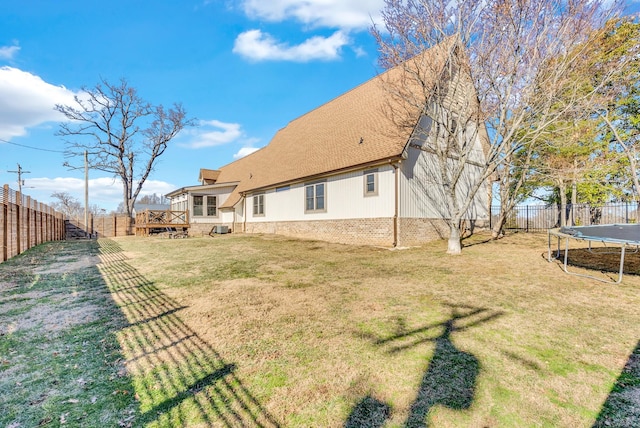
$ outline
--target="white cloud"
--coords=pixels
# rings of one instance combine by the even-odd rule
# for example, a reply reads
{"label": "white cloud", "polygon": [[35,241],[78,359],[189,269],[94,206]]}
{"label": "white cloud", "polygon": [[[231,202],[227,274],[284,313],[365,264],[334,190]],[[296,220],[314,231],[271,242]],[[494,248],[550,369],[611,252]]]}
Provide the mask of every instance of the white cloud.
{"label": "white cloud", "polygon": [[74,93],[64,87],[52,85],[44,81],[40,77],[16,68],[6,66],[0,68],[0,138],[5,139],[25,135],[28,127],[33,127],[49,121],[63,121],[65,116],[54,110],[55,104],[73,104]]}
{"label": "white cloud", "polygon": [[280,43],[270,35],[263,33],[259,30],[251,30],[240,34],[236,39],[233,50],[233,52],[255,61],[278,60],[284,60],[300,62],[305,62],[313,60],[333,60],[339,58],[342,47],[349,43],[348,37],[341,31],[336,31],[333,35],[326,37],[315,36],[298,45],[291,46],[285,43]]}
{"label": "white cloud", "polygon": [[0,59],[5,60],[9,60],[13,59],[13,58],[21,48],[19,46],[15,45],[13,46],[1,46],[0,49]]}
{"label": "white cloud", "polygon": [[252,0],[244,0],[243,9],[249,17],[276,22],[280,22],[289,19],[293,19],[314,27],[322,27],[363,30],[371,26],[372,22],[380,23],[380,12],[384,5],[384,0]]}
{"label": "white cloud", "polygon": [[239,159],[249,155],[259,150],[259,148],[251,147],[243,147],[236,153],[233,156],[234,159]]}
{"label": "white cloud", "polygon": [[[34,199],[47,203],[55,202],[55,200],[51,200],[51,194],[55,192],[66,192],[75,198],[82,204],[84,204],[84,179],[72,177],[59,177],[53,178],[42,177],[38,178],[26,178],[24,193],[29,194]],[[101,177],[89,179],[89,204],[98,206],[104,208],[108,211],[115,210],[118,204],[122,202],[122,185],[119,180],[109,177]],[[175,189],[175,185],[170,183],[158,180],[146,180],[139,196],[155,194],[163,195]]]}
{"label": "white cloud", "polygon": [[181,136],[188,141],[183,142],[179,145],[195,149],[219,146],[234,143],[240,143],[246,146],[250,146],[258,142],[259,139],[247,137],[241,125],[237,123],[228,123],[213,119],[215,120],[204,120],[200,121],[199,126],[182,131]]}

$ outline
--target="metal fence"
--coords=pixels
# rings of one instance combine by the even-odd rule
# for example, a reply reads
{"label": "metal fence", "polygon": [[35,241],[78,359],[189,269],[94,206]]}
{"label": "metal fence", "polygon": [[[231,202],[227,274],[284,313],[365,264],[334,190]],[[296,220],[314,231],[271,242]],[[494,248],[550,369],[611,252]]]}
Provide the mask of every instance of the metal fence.
{"label": "metal fence", "polygon": [[[568,205],[561,207],[557,205],[548,206],[542,205],[534,205],[516,206],[507,218],[504,226],[505,230],[517,230],[529,232],[545,232],[549,229],[561,226],[561,214],[565,216],[566,225],[576,225],[581,226],[585,225],[638,223],[640,204],[636,202],[622,202],[602,205],[594,205],[582,204]],[[496,222],[500,211],[500,206],[493,206],[491,220],[492,225]]]}
{"label": "metal fence", "polygon": [[46,205],[38,202],[9,188],[8,184],[4,185],[0,197],[0,241],[2,245],[2,255],[0,261],[4,261],[23,252],[32,247],[47,241],[64,239],[64,219],[61,213]]}

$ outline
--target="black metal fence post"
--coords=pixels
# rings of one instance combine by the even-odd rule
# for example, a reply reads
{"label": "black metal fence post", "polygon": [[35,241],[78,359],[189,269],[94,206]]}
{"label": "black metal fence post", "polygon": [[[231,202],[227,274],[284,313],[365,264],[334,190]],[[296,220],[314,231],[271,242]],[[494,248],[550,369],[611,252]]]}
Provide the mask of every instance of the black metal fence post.
{"label": "black metal fence post", "polygon": [[629,223],[628,208],[628,201],[626,201],[625,204],[625,223]]}

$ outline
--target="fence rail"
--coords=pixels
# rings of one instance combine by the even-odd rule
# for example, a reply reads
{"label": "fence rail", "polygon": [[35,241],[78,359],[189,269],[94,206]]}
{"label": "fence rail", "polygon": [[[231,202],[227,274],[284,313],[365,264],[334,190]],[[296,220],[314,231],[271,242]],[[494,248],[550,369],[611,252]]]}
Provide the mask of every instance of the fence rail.
{"label": "fence rail", "polygon": [[1,198],[0,223],[0,241],[2,245],[2,262],[44,242],[64,239],[65,233],[64,216],[49,206],[38,202],[10,188],[5,184],[2,191]]}
{"label": "fence rail", "polygon": [[[623,202],[601,205],[577,204],[560,207],[556,205],[549,206],[539,205],[530,205],[516,206],[508,216],[505,222],[504,230],[517,230],[531,232],[545,232],[549,229],[561,226],[562,222],[561,214],[564,214],[565,224],[581,226],[587,225],[639,223],[639,210],[640,206],[638,202]],[[497,219],[500,211],[500,206],[493,206],[491,220],[492,226]]]}

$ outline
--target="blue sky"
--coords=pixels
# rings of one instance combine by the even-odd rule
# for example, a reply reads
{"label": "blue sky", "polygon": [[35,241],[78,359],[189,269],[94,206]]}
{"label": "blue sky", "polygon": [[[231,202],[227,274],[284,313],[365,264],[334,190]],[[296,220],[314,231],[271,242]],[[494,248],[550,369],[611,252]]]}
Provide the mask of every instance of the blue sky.
{"label": "blue sky", "polygon": [[[24,193],[46,204],[54,191],[66,191],[83,201],[84,172],[63,167],[65,142],[55,135],[61,117],[52,109],[56,103],[69,104],[83,86],[92,87],[102,79],[115,83],[123,77],[149,102],[169,106],[179,101],[201,125],[180,134],[165,153],[145,186],[143,193],[164,194],[179,187],[196,184],[199,168],[217,168],[268,143],[275,133],[290,121],[373,77],[378,72],[376,44],[368,32],[372,22],[378,22],[383,0],[111,0],[106,2],[65,0],[23,0],[0,2],[0,141],[0,183],[17,188],[17,164],[30,173],[24,174]],[[122,200],[120,183],[104,173],[90,171],[90,202],[110,211]],[[628,1],[636,11],[639,3]]]}

